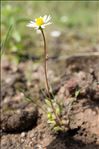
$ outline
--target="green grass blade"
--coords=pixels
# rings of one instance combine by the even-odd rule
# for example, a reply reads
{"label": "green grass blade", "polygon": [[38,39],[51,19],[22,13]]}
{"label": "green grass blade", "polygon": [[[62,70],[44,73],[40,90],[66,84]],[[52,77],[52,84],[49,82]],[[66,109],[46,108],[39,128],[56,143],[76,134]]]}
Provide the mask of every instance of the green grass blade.
{"label": "green grass blade", "polygon": [[9,38],[11,33],[13,29],[13,25],[12,24],[9,28],[4,41],[1,43],[1,56],[4,52],[4,50]]}

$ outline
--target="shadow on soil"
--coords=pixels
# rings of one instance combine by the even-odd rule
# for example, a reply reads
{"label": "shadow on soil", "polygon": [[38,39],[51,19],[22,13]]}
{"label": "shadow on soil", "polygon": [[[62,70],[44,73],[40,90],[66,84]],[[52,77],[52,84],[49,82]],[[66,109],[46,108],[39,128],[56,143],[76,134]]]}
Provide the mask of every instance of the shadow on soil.
{"label": "shadow on soil", "polygon": [[95,144],[96,143],[92,143],[86,144],[84,143],[80,140],[75,139],[74,137],[77,132],[79,128],[78,129],[74,129],[76,130],[69,132],[71,131],[67,132],[69,133],[61,134],[57,137],[48,145],[46,149],[99,149],[99,145]]}

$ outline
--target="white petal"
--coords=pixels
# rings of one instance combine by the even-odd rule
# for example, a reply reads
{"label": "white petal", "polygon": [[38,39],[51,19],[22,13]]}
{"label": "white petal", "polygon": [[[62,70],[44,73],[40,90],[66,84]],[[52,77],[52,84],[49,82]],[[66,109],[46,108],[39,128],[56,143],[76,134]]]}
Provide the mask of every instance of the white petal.
{"label": "white petal", "polygon": [[41,28],[46,28],[44,27],[53,23],[49,22],[47,23],[46,23],[42,25],[41,24]]}
{"label": "white petal", "polygon": [[30,23],[36,23],[34,21],[30,21]]}
{"label": "white petal", "polygon": [[52,22],[49,22],[43,25],[46,25],[44,26],[52,24]]}
{"label": "white petal", "polygon": [[47,16],[46,14],[43,18],[44,22],[46,22]]}
{"label": "white petal", "polygon": [[37,25],[35,22],[31,21],[31,23],[35,28]]}
{"label": "white petal", "polygon": [[48,16],[47,17],[45,21],[46,24],[49,20],[50,22],[51,17],[50,15]]}
{"label": "white petal", "polygon": [[40,18],[44,19],[43,18],[43,17],[40,16]]}
{"label": "white petal", "polygon": [[33,27],[33,25],[31,24],[27,24],[27,27]]}
{"label": "white petal", "polygon": [[39,26],[36,26],[35,29],[38,30],[39,28]]}
{"label": "white petal", "polygon": [[45,24],[44,24],[40,26],[42,27],[40,28],[45,28]]}
{"label": "white petal", "polygon": [[37,26],[35,22],[32,21],[28,24],[26,25],[29,27],[36,27]]}
{"label": "white petal", "polygon": [[34,21],[30,21],[31,24],[35,24],[35,22]]}

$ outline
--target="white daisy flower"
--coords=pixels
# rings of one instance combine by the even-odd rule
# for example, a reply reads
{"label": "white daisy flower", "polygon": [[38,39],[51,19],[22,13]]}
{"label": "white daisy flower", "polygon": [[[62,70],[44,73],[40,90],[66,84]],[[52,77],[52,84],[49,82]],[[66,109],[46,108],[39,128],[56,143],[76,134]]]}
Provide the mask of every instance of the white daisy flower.
{"label": "white daisy flower", "polygon": [[46,28],[44,27],[51,24],[50,19],[51,21],[51,16],[50,15],[48,16],[46,15],[43,17],[39,16],[41,17],[35,19],[35,21],[30,21],[30,23],[26,25],[29,27],[32,27],[36,29],[38,29],[43,28],[41,29]]}

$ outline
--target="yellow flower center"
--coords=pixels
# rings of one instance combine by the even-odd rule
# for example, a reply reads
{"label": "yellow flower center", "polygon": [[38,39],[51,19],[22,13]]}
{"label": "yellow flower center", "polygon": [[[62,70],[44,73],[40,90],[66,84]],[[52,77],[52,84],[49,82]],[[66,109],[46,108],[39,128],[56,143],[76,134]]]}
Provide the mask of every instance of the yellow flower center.
{"label": "yellow flower center", "polygon": [[43,19],[41,18],[37,18],[36,20],[36,24],[39,26],[43,25],[44,23]]}

